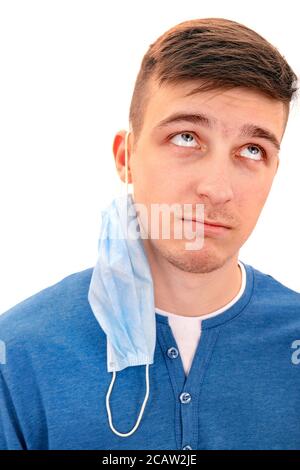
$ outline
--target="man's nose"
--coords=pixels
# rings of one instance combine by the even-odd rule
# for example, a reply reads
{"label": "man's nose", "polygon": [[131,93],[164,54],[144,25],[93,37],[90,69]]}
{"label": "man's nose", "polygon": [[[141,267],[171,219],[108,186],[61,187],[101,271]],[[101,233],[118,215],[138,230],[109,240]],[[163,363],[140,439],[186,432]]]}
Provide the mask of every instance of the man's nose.
{"label": "man's nose", "polygon": [[212,204],[224,204],[233,199],[232,179],[232,167],[230,167],[230,158],[224,156],[224,154],[221,155],[214,152],[214,154],[206,155],[204,164],[203,160],[199,166],[199,176],[197,186],[197,193],[200,197],[206,196]]}

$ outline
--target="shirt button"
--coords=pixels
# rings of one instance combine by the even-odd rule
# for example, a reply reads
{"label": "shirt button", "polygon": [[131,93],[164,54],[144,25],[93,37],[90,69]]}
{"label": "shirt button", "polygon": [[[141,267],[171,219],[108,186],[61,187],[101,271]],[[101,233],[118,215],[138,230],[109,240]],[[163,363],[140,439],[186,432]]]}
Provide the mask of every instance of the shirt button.
{"label": "shirt button", "polygon": [[184,392],[180,395],[180,399],[181,403],[186,404],[190,402],[191,400],[191,395],[189,393],[185,392]]}
{"label": "shirt button", "polygon": [[172,359],[177,358],[179,353],[178,354],[178,350],[174,347],[172,347],[168,349],[167,353],[168,357]]}
{"label": "shirt button", "polygon": [[192,447],[188,445],[187,445],[183,447],[183,450],[192,450]]}

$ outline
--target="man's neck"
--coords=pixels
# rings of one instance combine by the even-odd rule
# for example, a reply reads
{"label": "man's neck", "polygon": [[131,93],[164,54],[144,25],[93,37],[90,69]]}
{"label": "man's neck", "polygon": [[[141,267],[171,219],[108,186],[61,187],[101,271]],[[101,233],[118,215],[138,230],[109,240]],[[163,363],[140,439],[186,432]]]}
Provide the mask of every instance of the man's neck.
{"label": "man's neck", "polygon": [[241,288],[242,276],[241,270],[238,264],[238,254],[234,257],[229,259],[223,266],[208,273],[194,273],[183,271],[172,264],[166,259],[161,256],[159,257],[150,249],[148,244],[144,244],[151,271],[154,287],[155,306],[162,310],[171,312],[175,314],[189,317],[206,315],[215,311],[223,307],[236,297]]}

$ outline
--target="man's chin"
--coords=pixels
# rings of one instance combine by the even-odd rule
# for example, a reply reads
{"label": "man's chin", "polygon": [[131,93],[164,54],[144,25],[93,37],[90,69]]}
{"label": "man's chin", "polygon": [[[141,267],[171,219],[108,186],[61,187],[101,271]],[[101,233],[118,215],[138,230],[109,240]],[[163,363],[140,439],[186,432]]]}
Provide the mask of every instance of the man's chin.
{"label": "man's chin", "polygon": [[225,264],[226,259],[224,255],[222,256],[218,255],[217,250],[208,244],[204,244],[201,249],[191,250],[187,250],[185,247],[185,241],[181,241],[180,246],[176,246],[177,241],[174,241],[172,245],[161,242],[156,244],[155,248],[159,255],[174,266],[183,271],[194,273],[208,273],[220,268]]}

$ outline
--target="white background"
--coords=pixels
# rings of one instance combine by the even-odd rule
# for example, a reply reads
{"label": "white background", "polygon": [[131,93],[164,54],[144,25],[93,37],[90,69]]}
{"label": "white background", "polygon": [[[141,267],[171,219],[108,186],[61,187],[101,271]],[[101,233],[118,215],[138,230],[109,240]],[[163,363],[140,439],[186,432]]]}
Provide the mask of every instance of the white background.
{"label": "white background", "polygon": [[[300,40],[299,16],[296,12],[296,1],[290,0],[276,3],[259,1],[243,2],[239,0],[202,2],[191,0],[138,1],[44,0],[0,1],[0,156],[1,160],[0,183],[1,218],[0,269],[0,312],[72,273],[93,266],[97,256],[97,243],[100,225],[100,212],[123,187],[116,174],[112,150],[113,138],[118,129],[128,129],[128,112],[135,79],[143,56],[151,43],[166,30],[178,23],[192,18],[223,17],[241,22],[258,32],[275,45],[286,58],[296,73],[300,75],[300,56],[298,51]],[[299,142],[300,107],[298,102],[293,105],[280,156],[281,163],[269,197],[255,230],[240,251],[239,259],[271,275],[292,289],[300,291],[299,261],[300,257],[298,246],[300,224],[298,216],[300,155]]]}

